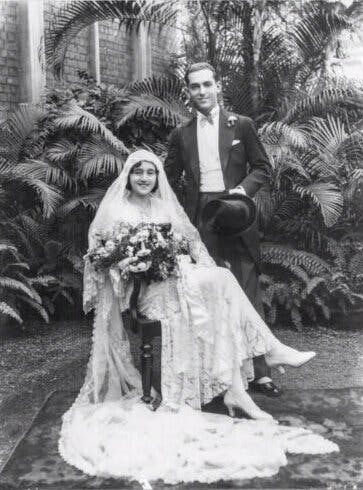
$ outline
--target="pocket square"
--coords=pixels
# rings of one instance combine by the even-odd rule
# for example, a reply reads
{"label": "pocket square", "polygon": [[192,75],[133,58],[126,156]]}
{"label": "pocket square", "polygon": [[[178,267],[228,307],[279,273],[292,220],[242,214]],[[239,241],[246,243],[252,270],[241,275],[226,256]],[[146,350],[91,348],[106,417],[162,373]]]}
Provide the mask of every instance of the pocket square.
{"label": "pocket square", "polygon": [[232,146],[234,146],[240,143],[242,141],[238,139],[232,141]]}

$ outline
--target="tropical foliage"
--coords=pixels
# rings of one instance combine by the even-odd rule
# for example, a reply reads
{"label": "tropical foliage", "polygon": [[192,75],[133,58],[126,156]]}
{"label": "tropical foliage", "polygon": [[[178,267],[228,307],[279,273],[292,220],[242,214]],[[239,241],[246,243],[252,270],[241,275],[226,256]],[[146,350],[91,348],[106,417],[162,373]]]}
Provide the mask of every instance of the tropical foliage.
{"label": "tropical foliage", "polygon": [[[128,152],[135,147],[146,146],[164,156],[167,133],[191,115],[183,80],[185,66],[192,61],[209,60],[222,76],[225,106],[232,111],[252,117],[256,122],[272,163],[270,188],[261,190],[256,198],[264,237],[262,252],[264,271],[262,279],[264,301],[271,324],[280,321],[282,312],[286,312],[290,321],[298,328],[305,322],[328,321],[335,309],[345,310],[360,302],[363,291],[363,255],[362,236],[359,232],[363,207],[362,191],[363,185],[362,87],[357,83],[333,75],[329,67],[332,54],[341,57],[340,34],[354,31],[357,18],[362,15],[360,2],[353,2],[349,8],[331,2],[237,1],[123,1],[79,1],[62,8],[46,38],[47,55],[59,77],[69,42],[82,28],[97,20],[117,18],[128,27],[137,27],[145,19],[162,27],[175,22],[177,9],[187,6],[188,22],[184,30],[184,56],[176,58],[169,76],[147,79],[121,87],[97,85],[85,74],[80,74],[84,84],[50,92],[42,109],[22,105],[1,127],[0,172],[0,228],[4,238],[2,254],[17,254],[13,261],[24,265],[0,272],[5,278],[1,286],[1,312],[17,321],[31,307],[44,317],[57,312],[64,301],[80,303],[82,255],[85,251],[88,225],[108,185],[121,169]],[[24,288],[10,286],[9,278],[22,283]]]}

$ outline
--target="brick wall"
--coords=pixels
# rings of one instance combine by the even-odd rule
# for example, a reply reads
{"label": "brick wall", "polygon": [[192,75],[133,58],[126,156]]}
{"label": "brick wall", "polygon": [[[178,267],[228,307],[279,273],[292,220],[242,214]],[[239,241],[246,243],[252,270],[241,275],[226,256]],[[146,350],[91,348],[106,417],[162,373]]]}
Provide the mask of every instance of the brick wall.
{"label": "brick wall", "polygon": [[18,6],[16,2],[7,0],[0,0],[0,111],[11,107],[16,104],[19,99],[19,68],[18,64],[20,55],[19,51],[18,30]]}
{"label": "brick wall", "polygon": [[[62,80],[55,79],[50,69],[47,67],[46,74],[46,84],[49,89],[66,85],[70,83],[79,83],[79,78],[77,75],[77,70],[88,71],[88,64],[89,60],[88,53],[88,29],[83,29],[72,41],[68,48],[64,66],[64,75]],[[45,29],[49,29],[55,13],[67,4],[67,1],[44,0],[44,25]]]}
{"label": "brick wall", "polygon": [[178,34],[175,28],[165,28],[160,31],[155,26],[151,31],[151,40],[152,62],[152,73],[157,74],[164,74],[170,72],[171,54],[177,51]]}
{"label": "brick wall", "polygon": [[133,58],[134,54],[133,49],[132,36],[130,32],[127,32],[125,26],[120,26],[118,20],[113,21],[106,21],[99,23],[100,64],[101,66],[101,81],[105,83],[119,85],[131,81],[133,73]]}
{"label": "brick wall", "polygon": [[[18,0],[0,0],[0,113],[6,112],[19,102],[20,47],[19,42],[19,9]],[[132,80],[134,69],[134,58],[132,34],[123,27],[120,28],[118,21],[109,21],[99,22],[99,30],[101,81],[110,84],[123,84]],[[56,80],[48,66],[46,70],[46,85],[48,89],[61,86],[66,86],[70,83],[79,83],[78,70],[89,72],[89,66],[90,60],[88,47],[89,43],[89,29],[84,29],[76,37],[70,45],[68,49],[64,67],[64,76],[62,80]],[[174,50],[176,36],[172,29],[164,30],[160,34],[157,29],[153,29],[151,33],[152,73],[157,74],[168,72],[170,61],[169,52]],[[44,0],[44,24],[45,30],[49,27],[56,12],[70,1],[68,0]]]}

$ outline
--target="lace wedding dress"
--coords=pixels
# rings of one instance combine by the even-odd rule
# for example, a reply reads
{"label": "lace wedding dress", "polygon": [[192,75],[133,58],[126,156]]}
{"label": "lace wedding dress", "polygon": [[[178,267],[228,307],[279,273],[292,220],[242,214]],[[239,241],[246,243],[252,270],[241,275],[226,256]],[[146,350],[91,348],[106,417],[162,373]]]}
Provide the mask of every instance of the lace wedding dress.
{"label": "lace wedding dress", "polygon": [[[252,357],[266,353],[273,347],[276,339],[255,310],[229,270],[215,266],[196,232],[170,193],[162,167],[156,162],[159,173],[159,195],[151,199],[151,207],[148,216],[142,213],[123,196],[132,162],[127,162],[124,170],[105,198],[112,207],[112,211],[102,204],[90,232],[90,244],[93,232],[106,224],[105,217],[111,214],[113,223],[122,220],[134,224],[141,222],[171,222],[175,231],[186,236],[194,263],[185,259],[179,260],[179,275],[159,283],[153,283],[140,290],[139,310],[150,318],[162,321],[161,381],[162,405],[156,412],[151,412],[141,400],[141,378],[133,363],[127,334],[123,327],[121,314],[128,306],[132,285],[124,283],[116,269],[107,274],[96,273],[91,264],[86,262],[84,286],[84,304],[86,312],[95,307],[93,342],[85,382],[74,404],[64,416],[59,443],[60,453],[65,460],[88,474],[150,480],[161,479],[168,483],[197,481],[201,482],[269,476],[277,472],[280,466],[287,464],[286,452],[320,453],[339,450],[335,444],[300,428],[282,427],[270,422],[235,419],[222,415],[202,413],[199,408],[231,387],[233,367],[238,364],[245,386],[253,376]],[[123,203],[117,209],[116,202]]]}

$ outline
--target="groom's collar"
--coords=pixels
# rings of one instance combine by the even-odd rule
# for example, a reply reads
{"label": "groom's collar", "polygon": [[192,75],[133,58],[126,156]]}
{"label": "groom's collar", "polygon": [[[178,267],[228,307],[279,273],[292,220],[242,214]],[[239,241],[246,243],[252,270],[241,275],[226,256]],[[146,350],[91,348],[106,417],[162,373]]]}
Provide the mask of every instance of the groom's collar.
{"label": "groom's collar", "polygon": [[197,110],[196,112],[197,118],[197,119],[201,119],[205,118],[209,116],[213,119],[215,120],[219,115],[220,111],[220,108],[218,104],[212,108],[206,115]]}
{"label": "groom's collar", "polygon": [[[230,115],[230,114],[225,108],[221,107],[219,105],[212,109],[213,110],[217,109],[219,113],[220,117],[224,118],[227,122],[227,120]],[[198,115],[197,115],[199,111],[197,111],[194,107],[193,110],[191,114],[192,116],[190,120],[188,121],[186,125],[188,126],[192,124],[197,122]]]}

